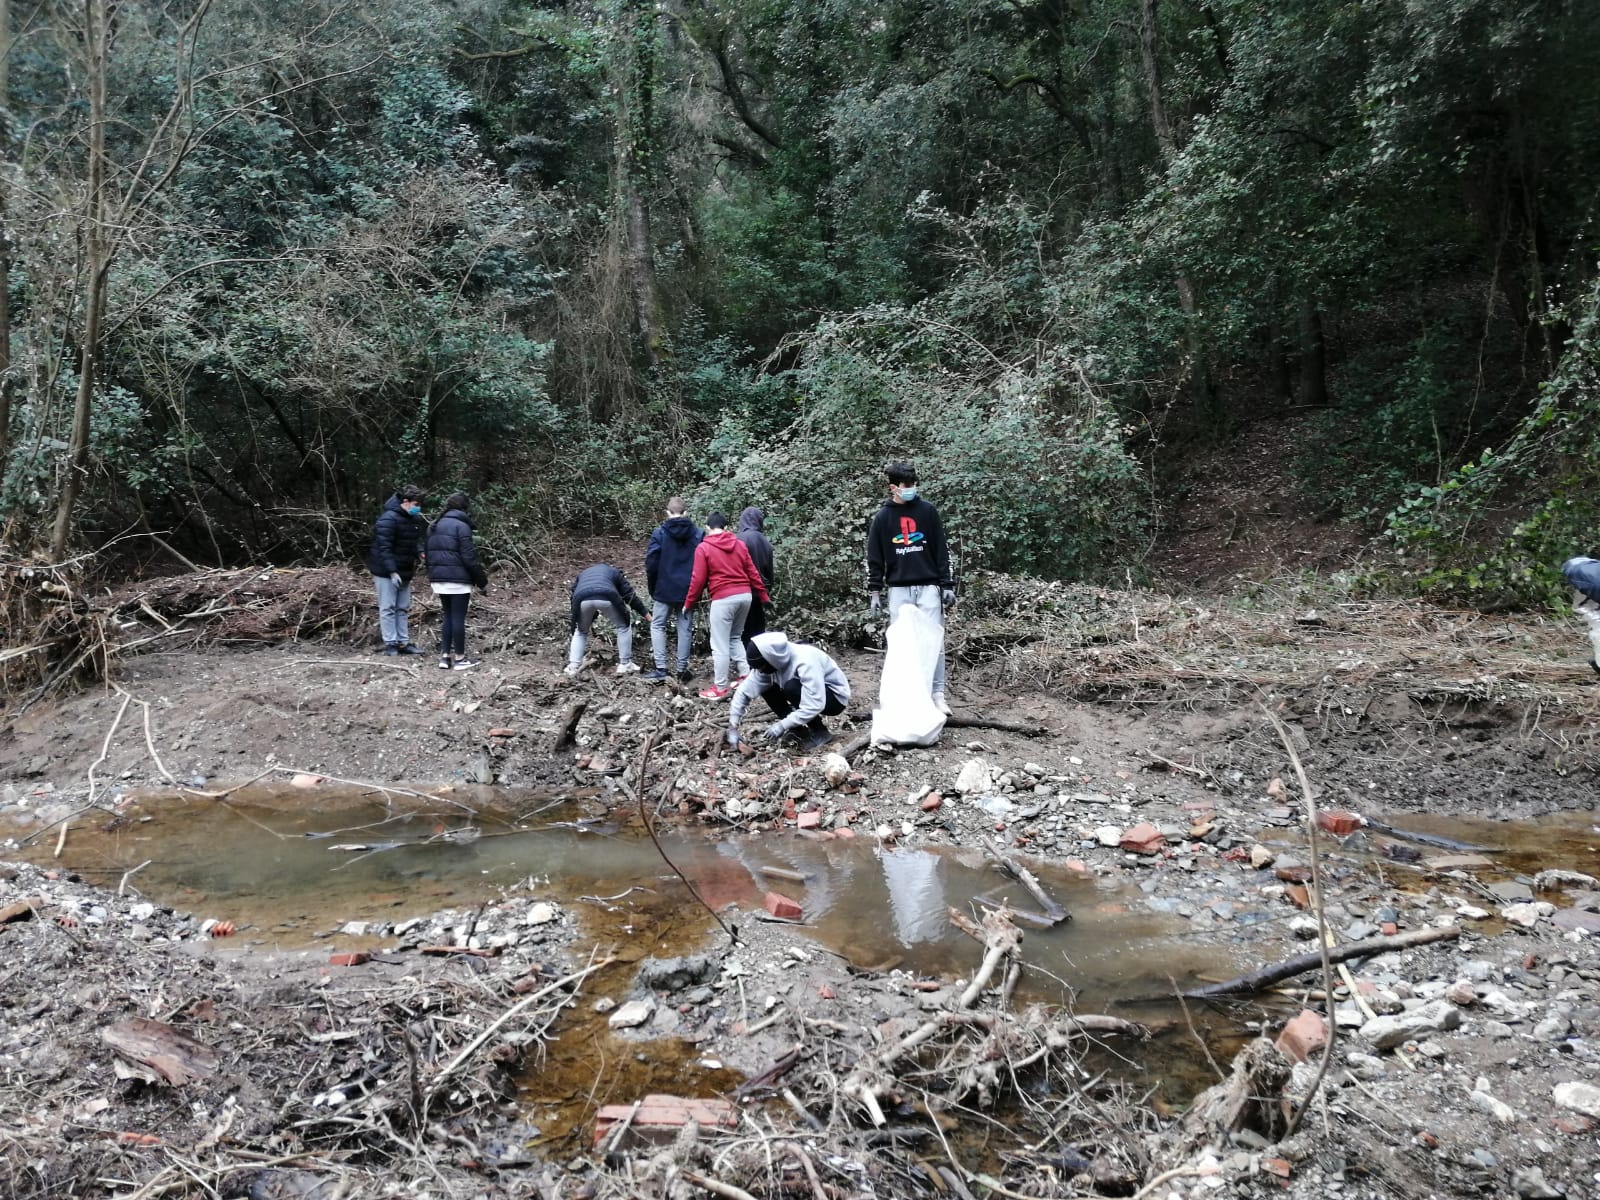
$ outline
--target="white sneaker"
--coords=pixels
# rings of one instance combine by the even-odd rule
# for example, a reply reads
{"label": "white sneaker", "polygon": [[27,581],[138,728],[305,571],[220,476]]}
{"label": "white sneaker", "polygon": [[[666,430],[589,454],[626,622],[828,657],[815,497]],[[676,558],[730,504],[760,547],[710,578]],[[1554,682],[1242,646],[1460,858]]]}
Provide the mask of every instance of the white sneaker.
{"label": "white sneaker", "polygon": [[951,716],[951,710],[947,703],[945,693],[941,691],[932,693],[932,701],[934,705],[944,716]]}
{"label": "white sneaker", "polygon": [[640,668],[637,663],[629,661],[630,662],[618,662],[615,673],[619,676],[640,672]]}
{"label": "white sneaker", "polygon": [[575,677],[581,670],[581,663],[574,664],[570,663],[563,668],[563,673],[570,677]]}

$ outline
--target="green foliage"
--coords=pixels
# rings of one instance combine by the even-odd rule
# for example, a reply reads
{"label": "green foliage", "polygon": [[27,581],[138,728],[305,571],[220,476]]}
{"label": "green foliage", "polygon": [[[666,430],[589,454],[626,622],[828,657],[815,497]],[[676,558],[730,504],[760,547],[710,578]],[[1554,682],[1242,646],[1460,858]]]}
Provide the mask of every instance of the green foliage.
{"label": "green foliage", "polygon": [[1106,406],[1078,385],[1060,363],[1021,369],[994,369],[959,332],[903,309],[884,309],[848,322],[825,324],[808,341],[802,363],[784,381],[802,399],[802,415],[771,439],[754,439],[736,422],[720,434],[721,463],[708,464],[712,482],[698,498],[699,512],[716,505],[731,513],[751,503],[763,507],[783,565],[785,619],[816,634],[839,634],[860,623],[864,586],[864,541],[867,522],[884,499],[883,466],[893,458],[917,463],[923,492],[941,511],[958,575],[981,571],[1023,572],[1053,579],[1091,578],[1114,567],[1133,546],[1145,524],[1140,469],[1121,445],[1121,431]]}
{"label": "green foliage", "polygon": [[1488,450],[1437,485],[1423,487],[1389,514],[1387,531],[1396,548],[1402,578],[1428,594],[1484,606],[1560,603],[1565,591],[1557,568],[1568,556],[1594,551],[1595,530],[1600,527],[1600,284],[1591,284],[1587,294],[1563,315],[1571,320],[1571,336],[1556,370],[1508,443],[1500,451]]}

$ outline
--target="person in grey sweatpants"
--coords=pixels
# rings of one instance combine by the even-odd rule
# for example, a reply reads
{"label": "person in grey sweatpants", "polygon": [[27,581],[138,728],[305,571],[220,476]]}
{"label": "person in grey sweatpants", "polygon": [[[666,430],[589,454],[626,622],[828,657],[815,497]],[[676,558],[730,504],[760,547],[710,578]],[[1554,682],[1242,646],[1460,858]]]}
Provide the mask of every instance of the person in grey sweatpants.
{"label": "person in grey sweatpants", "polygon": [[642,616],[649,616],[649,611],[620,571],[609,564],[600,563],[590,566],[579,574],[571,592],[572,634],[565,674],[577,675],[581,669],[595,618],[603,613],[608,617],[616,633],[618,660],[615,674],[622,675],[638,672],[639,668],[632,658],[632,631],[627,609],[631,608]]}

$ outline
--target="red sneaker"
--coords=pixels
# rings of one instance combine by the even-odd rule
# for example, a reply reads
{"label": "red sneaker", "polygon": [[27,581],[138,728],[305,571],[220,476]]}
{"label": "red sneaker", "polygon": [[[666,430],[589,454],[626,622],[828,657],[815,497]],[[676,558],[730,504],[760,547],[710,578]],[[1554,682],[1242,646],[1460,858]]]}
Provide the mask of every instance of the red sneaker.
{"label": "red sneaker", "polygon": [[700,698],[711,700],[723,700],[731,693],[731,688],[713,684],[698,692]]}

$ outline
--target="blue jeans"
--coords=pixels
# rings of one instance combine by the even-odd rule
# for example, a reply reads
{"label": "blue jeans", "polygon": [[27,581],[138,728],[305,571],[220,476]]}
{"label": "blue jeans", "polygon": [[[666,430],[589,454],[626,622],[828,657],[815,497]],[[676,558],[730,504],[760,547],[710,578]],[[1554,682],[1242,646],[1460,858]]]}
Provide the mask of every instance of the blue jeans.
{"label": "blue jeans", "polygon": [[380,622],[380,630],[384,643],[391,645],[404,645],[409,642],[408,629],[408,617],[412,594],[411,584],[407,582],[397,587],[388,576],[374,576]]}
{"label": "blue jeans", "polygon": [[676,628],[677,671],[681,672],[687,668],[690,655],[692,630],[692,614],[684,611],[682,604],[654,601],[651,623],[651,640],[655,666],[663,670],[668,668],[667,648],[668,620],[675,620]]}

